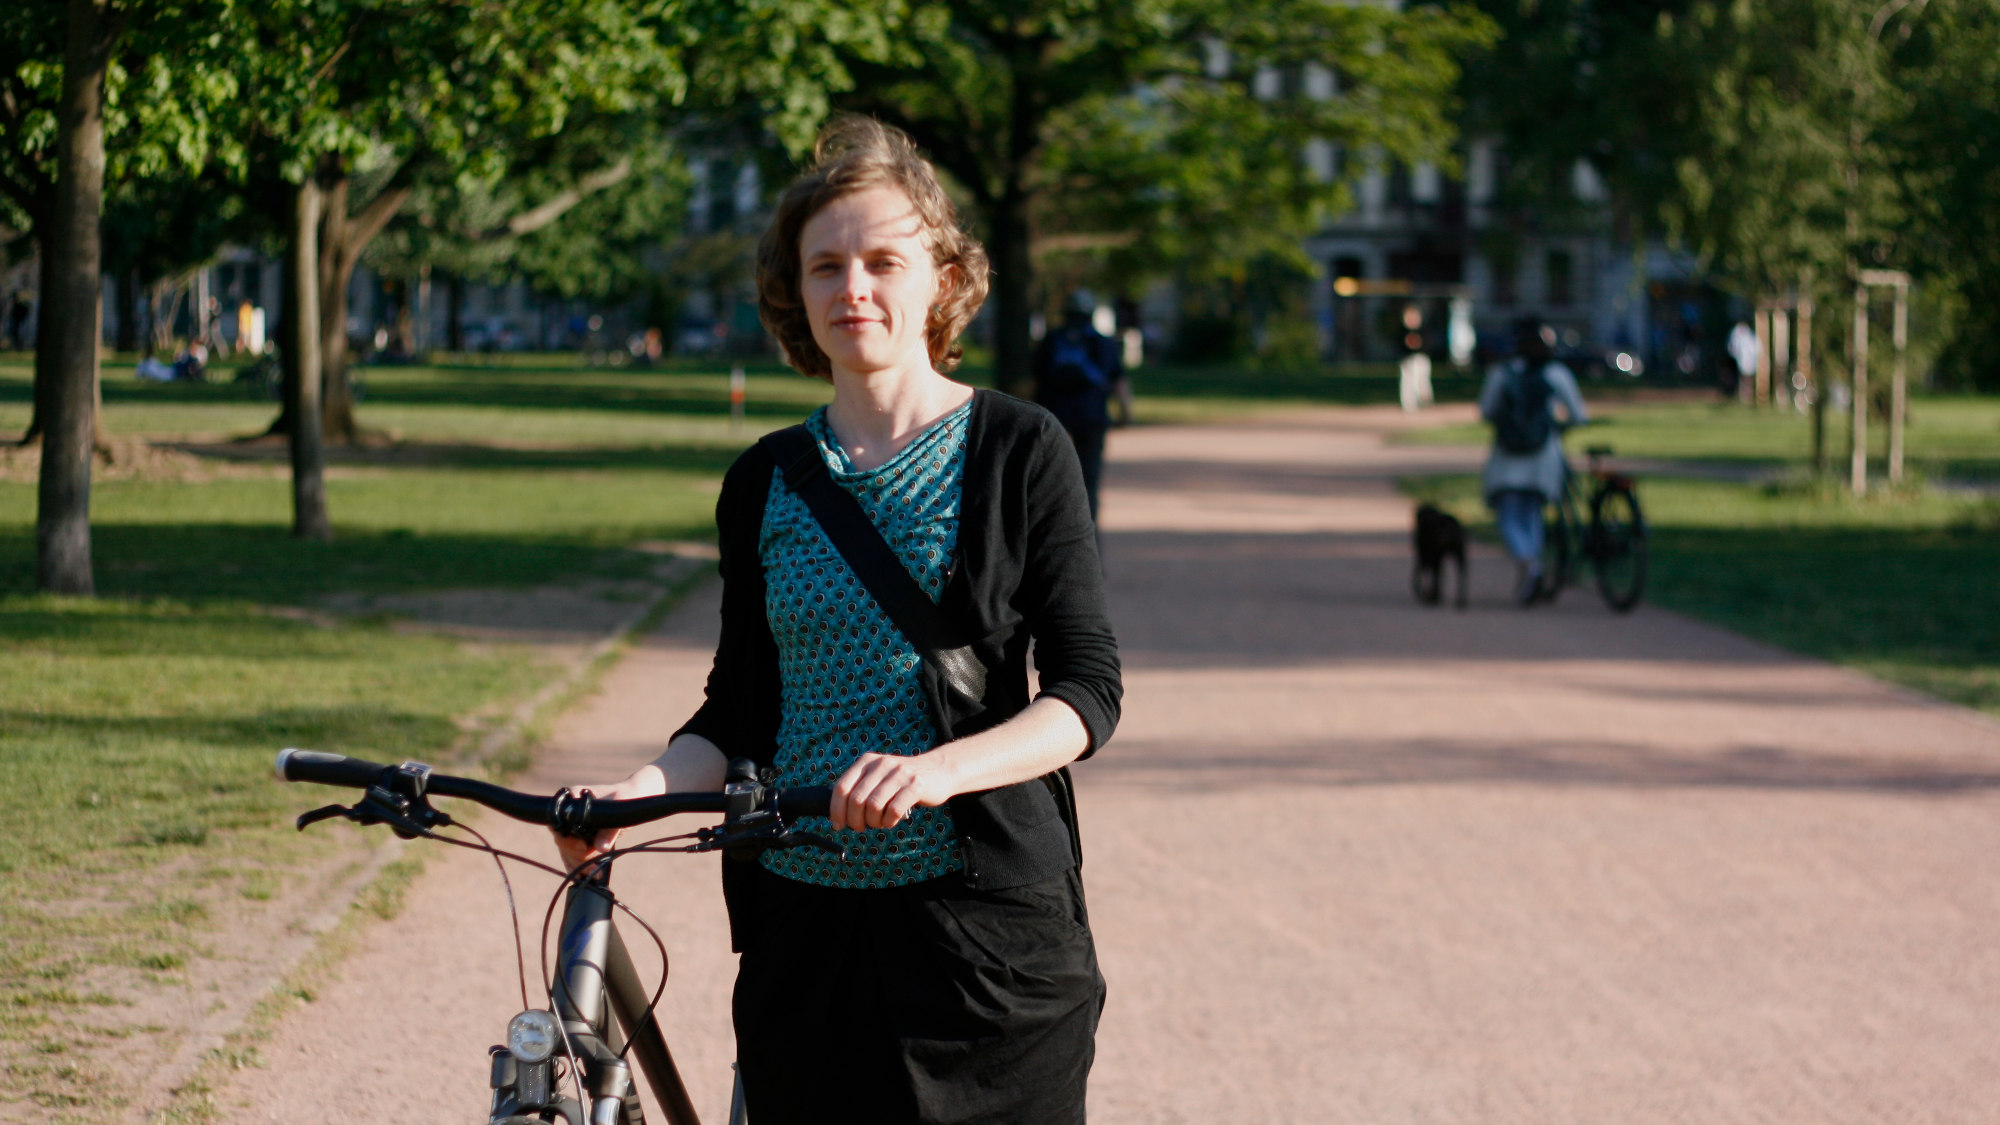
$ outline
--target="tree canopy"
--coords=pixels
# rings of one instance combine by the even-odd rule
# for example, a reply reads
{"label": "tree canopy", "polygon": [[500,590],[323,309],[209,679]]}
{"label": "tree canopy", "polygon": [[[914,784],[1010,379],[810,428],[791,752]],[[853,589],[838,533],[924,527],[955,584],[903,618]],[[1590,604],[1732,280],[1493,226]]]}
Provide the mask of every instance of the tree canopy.
{"label": "tree canopy", "polygon": [[[791,94],[780,120],[793,123],[824,106],[866,113],[904,129],[956,180],[974,206],[995,267],[995,355],[1000,385],[1019,388],[1027,378],[1036,246],[1122,250],[1117,266],[1131,275],[1199,262],[1209,269],[1233,269],[1261,253],[1292,253],[1319,211],[1344,199],[1338,178],[1312,175],[1305,158],[1309,144],[1329,143],[1416,159],[1446,155],[1459,54],[1485,37],[1484,18],[1455,7],[1398,8],[1311,0],[1143,0],[1136,2],[933,0],[892,7],[834,3],[810,10],[774,6],[766,13],[764,64],[742,69],[738,80],[753,94],[762,75],[818,74],[824,102]],[[1324,92],[1283,86],[1312,67],[1328,78]]]}
{"label": "tree canopy", "polygon": [[1825,302],[1843,299],[1857,269],[1890,266],[1912,270],[1932,291],[1933,334],[1949,338],[1944,374],[1999,385],[2000,257],[1994,256],[1996,127],[2000,127],[2000,22],[1984,0],[1674,0],[1650,5],[1611,0],[1481,0],[1503,36],[1468,69],[1469,128],[1501,135],[1521,169],[1559,170],[1582,158],[1599,170],[1635,232],[1663,237],[1696,253],[1718,279],[1750,296],[1804,287]]}

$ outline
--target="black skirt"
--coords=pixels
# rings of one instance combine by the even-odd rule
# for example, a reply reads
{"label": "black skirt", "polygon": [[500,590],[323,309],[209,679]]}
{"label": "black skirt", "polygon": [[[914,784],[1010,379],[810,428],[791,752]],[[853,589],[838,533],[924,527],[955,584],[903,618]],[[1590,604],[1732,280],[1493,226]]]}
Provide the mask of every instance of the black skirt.
{"label": "black skirt", "polygon": [[1104,992],[1076,870],[1021,887],[974,891],[957,874],[902,888],[859,890],[819,887],[759,870],[750,891],[753,928],[741,959],[733,1012],[749,1118],[756,1125],[854,1122],[938,1125],[1066,1125],[1085,1121],[1085,1089]]}

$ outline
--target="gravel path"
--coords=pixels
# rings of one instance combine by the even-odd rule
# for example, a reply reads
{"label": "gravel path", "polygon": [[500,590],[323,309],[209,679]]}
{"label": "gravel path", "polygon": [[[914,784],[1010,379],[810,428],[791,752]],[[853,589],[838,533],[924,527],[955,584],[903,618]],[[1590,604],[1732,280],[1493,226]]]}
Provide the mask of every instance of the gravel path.
{"label": "gravel path", "polygon": [[[1110,994],[1092,1092],[1095,1122],[1986,1122],[2000,1103],[2000,871],[2000,724],[1659,611],[1615,617],[1584,592],[1532,614],[1507,605],[1508,566],[1488,551],[1475,555],[1471,610],[1421,609],[1407,595],[1409,505],[1389,485],[1393,475],[1467,468],[1464,451],[1381,445],[1399,414],[1332,410],[1260,424],[1119,431],[1104,503],[1107,564],[1127,675],[1126,721],[1105,754],[1079,769],[1088,885]],[[519,1002],[498,880],[479,856],[438,856],[397,922],[377,928],[337,981],[286,1023],[223,1097],[225,1121],[482,1120],[484,1052]],[[649,753],[696,700],[714,630],[714,590],[693,598],[560,724],[532,786],[616,776]],[[710,859],[662,858],[623,873],[624,892],[668,936],[674,958],[668,1025],[699,1107],[717,1122],[726,1103],[728,958]],[[525,918],[536,927],[547,882],[516,875]],[[509,843],[547,850],[542,840],[488,820]]]}

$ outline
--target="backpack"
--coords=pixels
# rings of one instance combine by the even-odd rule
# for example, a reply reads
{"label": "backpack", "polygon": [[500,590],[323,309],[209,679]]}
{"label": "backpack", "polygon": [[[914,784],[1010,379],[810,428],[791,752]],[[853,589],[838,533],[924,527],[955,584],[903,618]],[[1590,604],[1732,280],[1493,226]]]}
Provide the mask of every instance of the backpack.
{"label": "backpack", "polygon": [[1554,432],[1554,420],[1550,408],[1552,389],[1542,370],[1524,366],[1510,373],[1502,387],[1500,397],[1490,418],[1495,428],[1495,441],[1501,450],[1514,454],[1532,454],[1540,451]]}
{"label": "backpack", "polygon": [[1110,380],[1090,345],[1096,338],[1069,331],[1061,331],[1054,336],[1050,356],[1049,370],[1043,380],[1042,390],[1045,394],[1057,396],[1072,396],[1108,390]]}

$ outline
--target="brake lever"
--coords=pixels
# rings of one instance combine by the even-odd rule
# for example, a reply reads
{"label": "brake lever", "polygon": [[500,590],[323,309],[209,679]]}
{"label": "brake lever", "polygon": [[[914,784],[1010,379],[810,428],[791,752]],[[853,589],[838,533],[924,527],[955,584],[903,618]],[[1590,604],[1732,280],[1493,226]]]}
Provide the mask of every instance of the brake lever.
{"label": "brake lever", "polygon": [[814,847],[842,859],[847,858],[847,852],[843,845],[817,833],[797,831],[787,825],[774,813],[759,813],[740,821],[699,829],[694,850],[700,852],[721,850],[733,858],[745,859],[772,848],[786,849],[801,847]]}
{"label": "brake lever", "polygon": [[404,839],[414,839],[427,834],[434,828],[451,826],[455,823],[450,817],[420,799],[414,802],[372,787],[363,799],[352,806],[330,805],[300,815],[296,821],[297,830],[303,831],[312,824],[335,818],[344,818],[364,826],[387,824],[396,835]]}
{"label": "brake lever", "polygon": [[310,825],[325,820],[340,817],[355,818],[356,814],[355,810],[346,806],[334,804],[299,815],[296,819],[297,830],[303,831]]}
{"label": "brake lever", "polygon": [[829,838],[816,833],[806,832],[787,832],[782,843],[776,846],[787,847],[812,847],[829,853],[842,860],[847,859],[847,851],[844,846]]}

